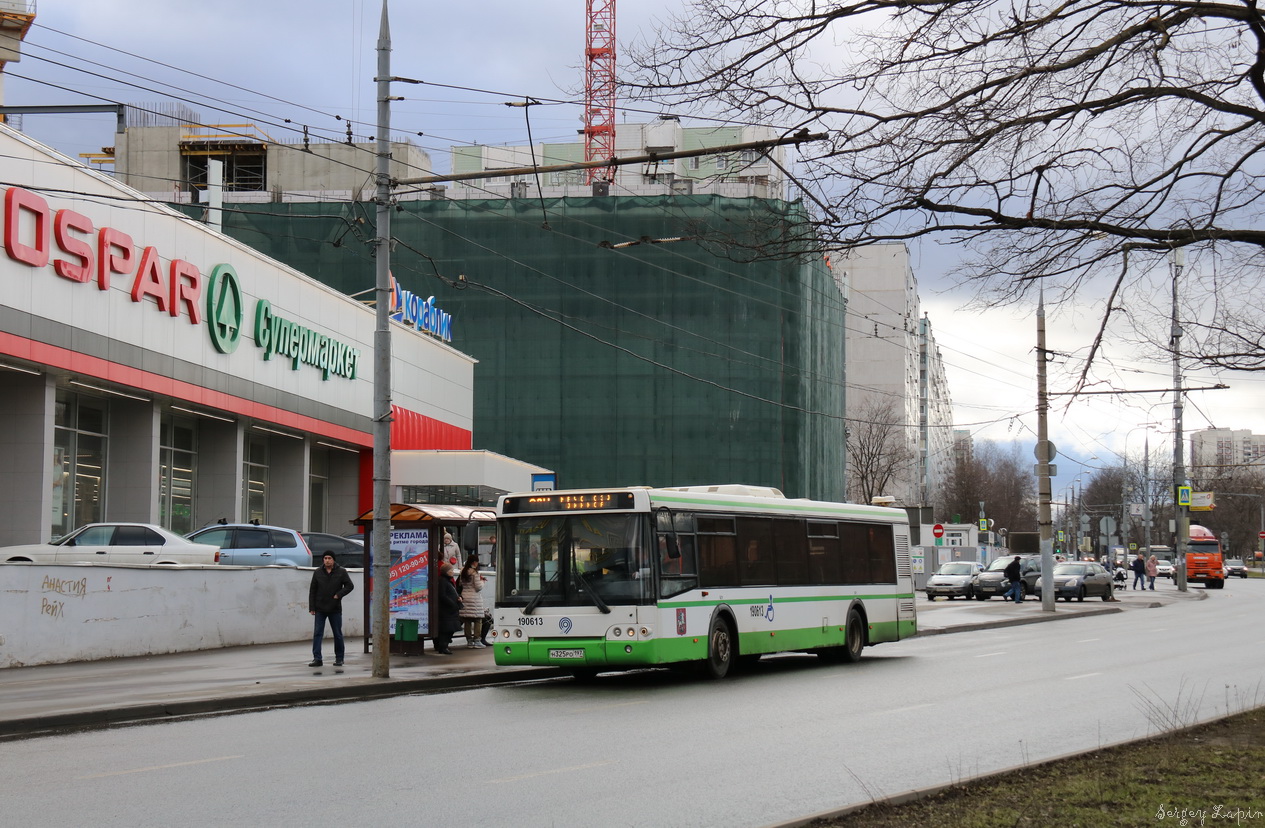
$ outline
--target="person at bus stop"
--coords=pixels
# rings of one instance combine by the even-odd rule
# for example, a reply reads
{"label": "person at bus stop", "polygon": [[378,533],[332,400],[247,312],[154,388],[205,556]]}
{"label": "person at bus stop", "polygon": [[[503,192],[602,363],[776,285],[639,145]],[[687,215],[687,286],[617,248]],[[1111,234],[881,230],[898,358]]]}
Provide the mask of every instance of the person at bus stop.
{"label": "person at bus stop", "polygon": [[460,615],[468,648],[484,648],[485,644],[481,643],[484,612],[483,601],[481,593],[485,578],[479,574],[479,558],[477,553],[470,553],[458,579],[461,601]]}
{"label": "person at bus stop", "polygon": [[1011,563],[1006,566],[1004,573],[1005,577],[1009,580],[1010,584],[1006,597],[1013,595],[1014,602],[1018,603],[1023,602],[1023,595],[1020,557],[1016,556]]}
{"label": "person at bus stop", "polygon": [[455,566],[459,559],[461,551],[459,546],[448,531],[443,534],[443,549],[444,559]]}
{"label": "person at bus stop", "polygon": [[445,562],[440,566],[440,576],[437,581],[438,599],[437,627],[434,638],[434,649],[438,654],[452,655],[450,644],[454,635],[462,626],[459,614],[461,601],[452,577],[454,569],[452,564]]}
{"label": "person at bus stop", "polygon": [[1145,589],[1143,579],[1146,573],[1146,565],[1143,555],[1140,551],[1130,565],[1130,569],[1134,574],[1134,578],[1132,586],[1132,590]]}
{"label": "person at bus stop", "polygon": [[1151,555],[1147,560],[1145,564],[1145,571],[1148,581],[1148,587],[1152,592],[1155,588],[1155,580],[1158,574],[1158,564],[1156,555]]}
{"label": "person at bus stop", "polygon": [[342,608],[341,599],[354,590],[354,585],[346,569],[336,564],[332,553],[324,553],[322,566],[313,572],[309,590],[309,610],[314,619],[313,643],[312,647],[313,659],[309,666],[317,667],[322,666],[322,648],[325,626],[327,619],[334,638],[335,666],[343,666],[345,649],[342,627]]}

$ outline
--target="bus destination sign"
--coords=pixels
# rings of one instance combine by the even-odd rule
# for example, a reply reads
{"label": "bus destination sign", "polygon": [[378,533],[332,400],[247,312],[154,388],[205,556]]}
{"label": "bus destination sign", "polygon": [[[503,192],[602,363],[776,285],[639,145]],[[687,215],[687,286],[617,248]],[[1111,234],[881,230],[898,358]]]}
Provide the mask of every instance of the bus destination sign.
{"label": "bus destination sign", "polygon": [[536,495],[507,498],[504,503],[503,513],[508,514],[517,513],[604,510],[625,510],[634,508],[634,500],[632,492],[555,493],[542,493]]}

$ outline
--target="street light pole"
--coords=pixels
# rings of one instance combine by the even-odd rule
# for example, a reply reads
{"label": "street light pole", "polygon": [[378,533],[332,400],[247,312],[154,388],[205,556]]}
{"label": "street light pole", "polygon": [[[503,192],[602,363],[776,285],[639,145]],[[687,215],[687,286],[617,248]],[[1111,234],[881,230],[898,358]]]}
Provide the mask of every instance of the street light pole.
{"label": "street light pole", "polygon": [[1175,522],[1175,571],[1178,590],[1183,592],[1187,591],[1186,555],[1188,546],[1189,522],[1187,507],[1180,502],[1180,488],[1185,485],[1185,473],[1183,455],[1183,398],[1180,353],[1181,328],[1179,322],[1178,287],[1184,263],[1184,251],[1176,247],[1172,252],[1172,276],[1171,347],[1173,362],[1174,389],[1173,418],[1174,422],[1173,465],[1173,495]]}
{"label": "street light pole", "polygon": [[1144,520],[1144,542],[1149,556],[1152,543],[1152,527],[1153,519],[1151,503],[1151,482],[1149,474],[1149,430],[1144,441],[1144,472],[1143,476]]}
{"label": "street light pole", "polygon": [[1054,451],[1048,439],[1048,403],[1046,366],[1047,364],[1045,314],[1042,291],[1039,301],[1037,317],[1038,443],[1037,453],[1038,467],[1038,521],[1041,562],[1041,603],[1043,612],[1053,612],[1056,606],[1053,577],[1053,540],[1051,506],[1051,476]]}
{"label": "street light pole", "polygon": [[390,39],[387,0],[383,0],[378,45],[377,77],[378,109],[376,219],[375,237],[376,279],[375,289],[376,315],[374,358],[373,463],[373,519],[371,541],[372,612],[371,617],[372,653],[372,676],[379,678],[389,678],[389,625],[390,509],[391,343],[389,322],[391,213],[390,196]]}

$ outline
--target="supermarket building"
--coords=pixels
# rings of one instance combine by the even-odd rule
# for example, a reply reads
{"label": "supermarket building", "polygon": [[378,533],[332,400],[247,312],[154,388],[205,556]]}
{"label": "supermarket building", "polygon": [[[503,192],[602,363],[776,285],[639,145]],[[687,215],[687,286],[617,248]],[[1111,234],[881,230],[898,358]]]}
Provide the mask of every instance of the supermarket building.
{"label": "supermarket building", "polygon": [[[348,531],[348,520],[368,508],[371,489],[375,310],[22,135],[0,125],[0,184],[4,246],[0,266],[0,545],[43,541],[92,521],[143,521],[186,532],[217,520],[253,520],[315,531]],[[467,450],[471,448],[474,360],[416,326],[392,325],[393,450]]]}

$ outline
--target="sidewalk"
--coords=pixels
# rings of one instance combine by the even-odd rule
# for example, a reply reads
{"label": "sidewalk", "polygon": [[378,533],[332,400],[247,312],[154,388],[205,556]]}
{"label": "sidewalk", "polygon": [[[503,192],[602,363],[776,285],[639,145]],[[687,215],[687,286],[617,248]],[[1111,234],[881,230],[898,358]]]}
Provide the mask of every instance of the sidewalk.
{"label": "sidewalk", "polygon": [[[375,698],[565,676],[563,669],[548,667],[496,667],[491,648],[469,649],[455,642],[452,656],[434,655],[428,647],[424,656],[391,656],[389,679],[372,677],[372,655],[364,653],[363,639],[347,639],[346,667],[309,668],[310,642],[304,641],[152,656],[0,670],[0,740],[63,730],[278,706]],[[1182,594],[1169,584],[1152,592],[1118,592],[1119,601],[1058,602],[1054,613],[1042,611],[1040,602],[964,601],[918,601],[920,635],[933,635],[1157,607],[1179,600],[1196,600],[1207,597],[1200,586]]]}

